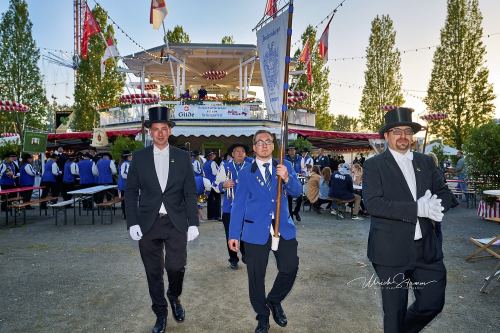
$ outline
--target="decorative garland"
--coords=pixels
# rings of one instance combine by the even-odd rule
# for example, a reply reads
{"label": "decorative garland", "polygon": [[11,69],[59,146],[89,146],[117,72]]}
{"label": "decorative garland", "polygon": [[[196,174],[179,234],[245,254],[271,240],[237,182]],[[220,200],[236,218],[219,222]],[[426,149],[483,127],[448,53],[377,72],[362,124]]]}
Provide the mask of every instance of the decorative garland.
{"label": "decorative garland", "polygon": [[4,100],[0,100],[0,110],[8,111],[23,112],[27,112],[29,111],[29,107],[25,105],[14,101]]}
{"label": "decorative garland", "polygon": [[308,96],[308,94],[306,92],[302,91],[289,91],[288,94],[288,98],[287,100],[289,104],[293,103],[297,103],[302,101],[306,99]]}
{"label": "decorative garland", "polygon": [[205,79],[212,80],[219,80],[224,78],[227,74],[227,72],[225,71],[221,71],[211,70],[203,73],[202,75]]}
{"label": "decorative garland", "polygon": [[[151,83],[145,83],[144,88],[146,90],[153,90],[157,89],[157,84]],[[135,88],[137,89],[141,89],[141,84],[137,84]]]}
{"label": "decorative garland", "polygon": [[390,111],[395,109],[399,107],[400,106],[392,105],[384,105],[380,107],[382,110],[386,111]]}
{"label": "decorative garland", "polygon": [[130,104],[152,104],[160,102],[160,98],[156,95],[148,93],[143,93],[145,94],[134,94],[122,95],[119,100],[123,103]]}
{"label": "decorative garland", "polygon": [[438,120],[442,120],[448,118],[448,115],[444,113],[439,112],[437,113],[436,113],[424,115],[420,117],[422,120],[431,121]]}

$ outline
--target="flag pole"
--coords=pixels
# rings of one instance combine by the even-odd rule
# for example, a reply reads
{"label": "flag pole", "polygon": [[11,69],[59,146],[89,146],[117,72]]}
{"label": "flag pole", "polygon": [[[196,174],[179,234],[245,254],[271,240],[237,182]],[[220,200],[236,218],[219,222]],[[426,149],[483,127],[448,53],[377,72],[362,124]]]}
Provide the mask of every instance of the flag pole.
{"label": "flag pole", "polygon": [[[284,153],[288,136],[288,115],[287,108],[289,77],[290,52],[291,46],[292,25],[293,13],[293,0],[289,1],[288,14],[288,24],[287,35],[286,52],[285,67],[283,91],[282,96],[283,100],[281,116],[281,130],[280,132],[281,138],[279,154],[279,164],[283,166],[284,160]],[[275,221],[274,230],[271,247],[273,251],[277,251],[279,244],[279,227],[280,223],[281,201],[283,181],[281,177],[278,177],[278,181],[276,201]]]}

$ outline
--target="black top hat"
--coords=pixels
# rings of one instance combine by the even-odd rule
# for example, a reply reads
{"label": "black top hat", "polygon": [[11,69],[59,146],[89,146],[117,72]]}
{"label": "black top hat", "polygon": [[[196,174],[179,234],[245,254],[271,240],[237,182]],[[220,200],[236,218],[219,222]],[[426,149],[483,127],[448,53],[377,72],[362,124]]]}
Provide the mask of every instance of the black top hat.
{"label": "black top hat", "polygon": [[103,152],[99,154],[101,157],[108,156],[110,160],[111,158],[112,160],[112,155],[108,152]]}
{"label": "black top hat", "polygon": [[309,152],[309,149],[308,148],[304,148],[300,151],[303,152]]}
{"label": "black top hat", "polygon": [[242,147],[245,151],[245,154],[248,154],[249,150],[250,150],[248,146],[244,144],[240,143],[235,143],[230,146],[227,151],[229,155],[233,156],[232,155],[233,150],[238,147]]}
{"label": "black top hat", "polygon": [[132,155],[132,153],[128,150],[124,150],[123,152],[122,150],[122,155],[120,155],[124,158],[125,158]]}
{"label": "black top hat", "polygon": [[161,106],[159,107],[153,107],[149,108],[148,113],[149,111],[149,120],[145,121],[144,125],[146,128],[150,128],[152,123],[167,123],[170,128],[171,126],[171,128],[175,126],[175,122],[171,121],[169,118],[169,110],[167,107]]}
{"label": "black top hat", "polygon": [[289,145],[288,148],[289,149],[295,149],[297,148],[293,145]]}
{"label": "black top hat", "polygon": [[191,150],[191,156],[195,157],[193,156],[199,156],[200,154],[201,153],[197,150],[193,150],[192,152]]}
{"label": "black top hat", "polygon": [[21,154],[23,155],[21,156],[23,161],[25,161],[31,158],[32,158],[34,157],[30,154],[25,152],[26,153]]}
{"label": "black top hat", "polygon": [[381,136],[390,129],[395,127],[402,126],[408,126],[412,128],[415,133],[421,130],[422,126],[418,123],[412,121],[412,112],[415,111],[411,108],[401,107],[396,108],[386,112],[385,117],[385,125],[378,131]]}

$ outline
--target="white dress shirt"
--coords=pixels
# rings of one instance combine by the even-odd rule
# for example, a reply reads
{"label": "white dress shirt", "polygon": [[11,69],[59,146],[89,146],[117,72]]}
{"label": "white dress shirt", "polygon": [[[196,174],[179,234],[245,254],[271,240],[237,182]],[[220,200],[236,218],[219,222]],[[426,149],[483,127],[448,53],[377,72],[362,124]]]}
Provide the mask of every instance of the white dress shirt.
{"label": "white dress shirt", "polygon": [[[161,150],[154,145],[153,151],[154,157],[154,163],[157,176],[162,192],[165,190],[167,183],[168,179],[169,167],[169,146]],[[159,212],[163,214],[167,214],[166,208],[162,202]]]}
{"label": "white dress shirt", "polygon": [[[265,174],[266,168],[262,165],[265,163],[269,163],[269,166],[268,166],[271,176],[272,176],[273,169],[272,166],[272,158],[267,161],[262,161],[258,159],[255,160],[260,172],[261,172],[262,178],[265,182],[266,178]],[[271,214],[271,218],[274,219],[274,209]],[[271,233],[273,233],[272,229],[271,227]]]}
{"label": "white dress shirt", "polygon": [[[112,175],[116,175],[117,173],[117,169],[114,160],[111,160],[109,165]],[[94,176],[98,176],[99,174],[98,167],[96,162],[94,162],[92,166],[92,172]]]}
{"label": "white dress shirt", "polygon": [[[412,163],[413,157],[413,153],[409,149],[404,155],[389,148],[389,150],[395,159],[397,163],[403,174],[408,186],[415,201],[417,201],[416,194],[416,181],[415,174]],[[414,240],[418,240],[422,238],[421,230],[418,219],[417,217],[416,229],[415,230]]]}
{"label": "white dress shirt", "polygon": [[51,171],[54,176],[59,176],[61,173],[58,166],[56,162],[55,161],[52,165]]}

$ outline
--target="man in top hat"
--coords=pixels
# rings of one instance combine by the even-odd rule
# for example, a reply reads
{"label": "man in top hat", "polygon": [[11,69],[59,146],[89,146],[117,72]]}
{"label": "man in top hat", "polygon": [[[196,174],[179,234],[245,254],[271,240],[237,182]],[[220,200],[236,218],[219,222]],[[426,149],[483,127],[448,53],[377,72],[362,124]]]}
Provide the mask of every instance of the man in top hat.
{"label": "man in top hat", "polygon": [[[219,220],[221,217],[221,212],[220,194],[213,189],[212,189],[208,197],[207,204],[207,220]],[[206,154],[207,161],[204,164],[203,169],[204,175],[213,185],[214,183],[219,170],[218,166],[215,160],[216,156],[216,152],[211,151]]]}
{"label": "man in top hat", "polygon": [[[220,167],[215,182],[215,187],[217,192],[222,193],[223,197],[222,220],[224,226],[226,238],[226,242],[229,258],[230,268],[234,270],[238,270],[238,264],[239,260],[237,252],[230,249],[228,244],[229,228],[231,210],[237,187],[239,174],[244,168],[249,167],[251,163],[245,161],[246,155],[249,151],[249,147],[241,143],[235,143],[229,147],[228,154],[232,156],[232,161],[224,161]],[[243,256],[244,254],[244,249],[240,246],[240,250]]]}
{"label": "man in top hat", "polygon": [[169,120],[169,110],[165,107],[151,107],[149,111],[149,120],[145,123],[153,140],[153,145],[135,152],[128,173],[125,194],[127,225],[132,239],[139,241],[139,248],[146,273],[153,312],[158,316],[152,333],[165,332],[167,320],[167,304],[164,287],[163,270],[167,271],[169,286],[166,294],[171,306],[173,318],[178,322],[184,322],[185,314],[180,301],[182,291],[187,255],[187,242],[195,239],[199,235],[198,228],[199,223],[197,211],[195,182],[189,154],[169,144],[168,140],[175,123]]}
{"label": "man in top hat", "polygon": [[[271,311],[274,320],[278,325],[283,327],[287,325],[287,318],[281,304],[292,288],[297,274],[299,261],[297,253],[296,227],[289,215],[287,203],[287,194],[297,196],[302,194],[302,187],[290,163],[284,159],[284,164],[280,165],[272,157],[274,142],[272,134],[265,130],[260,130],[255,133],[253,140],[253,148],[256,154],[256,158],[252,165],[241,170],[238,177],[238,185],[232,207],[229,234],[229,248],[237,253],[241,240],[245,245],[245,262],[247,266],[250,302],[257,315],[258,324],[255,333],[267,333],[269,328],[269,316]],[[278,272],[272,288],[266,298],[265,283],[265,278],[272,237],[276,206],[276,199],[281,201],[279,232],[280,236],[278,249],[274,253],[276,260]],[[278,187],[278,176],[282,179],[282,193],[280,198],[276,198]]]}
{"label": "man in top hat", "polygon": [[[371,224],[368,242],[368,256],[382,284],[381,289],[384,314],[384,332],[419,332],[443,309],[445,299],[446,271],[443,261],[442,236],[436,226],[443,220],[443,212],[451,206],[452,196],[431,157],[410,150],[413,135],[421,129],[421,125],[411,120],[412,108],[399,107],[385,113],[385,124],[378,133],[386,139],[388,147],[385,152],[365,161],[363,177],[363,196],[366,208],[371,216]],[[415,301],[408,309],[407,305],[409,284],[404,281],[412,281]]]}

